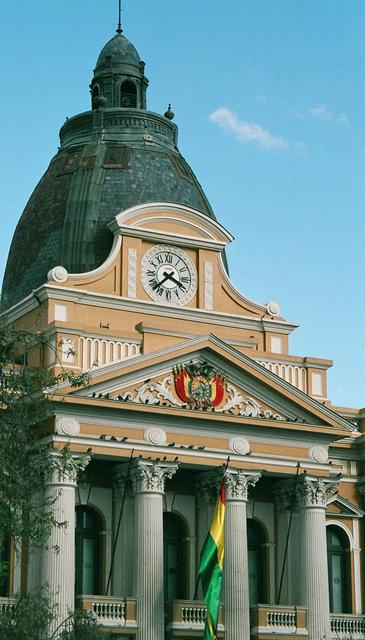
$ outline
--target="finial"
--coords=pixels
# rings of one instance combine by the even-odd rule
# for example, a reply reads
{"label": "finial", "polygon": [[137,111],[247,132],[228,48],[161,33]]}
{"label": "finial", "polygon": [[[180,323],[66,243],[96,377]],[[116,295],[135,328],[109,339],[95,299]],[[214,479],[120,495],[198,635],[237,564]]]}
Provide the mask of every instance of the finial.
{"label": "finial", "polygon": [[171,104],[169,104],[168,107],[167,111],[164,113],[164,117],[165,117],[170,120],[172,120],[173,119],[175,115],[171,108]]}
{"label": "finial", "polygon": [[121,15],[122,11],[121,4],[121,0],[118,0],[118,25],[116,31],[117,34],[121,34],[123,31],[121,25]]}

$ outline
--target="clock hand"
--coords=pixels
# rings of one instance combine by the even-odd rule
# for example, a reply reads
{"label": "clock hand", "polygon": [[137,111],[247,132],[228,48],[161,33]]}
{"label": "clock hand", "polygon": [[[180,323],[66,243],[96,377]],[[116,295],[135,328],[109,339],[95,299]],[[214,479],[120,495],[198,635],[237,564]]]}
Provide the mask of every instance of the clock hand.
{"label": "clock hand", "polygon": [[185,286],[180,283],[172,274],[174,272],[172,272],[169,274],[168,275],[165,271],[163,275],[167,277],[162,281],[160,282],[164,282],[167,279],[169,279],[175,283],[181,289],[185,291],[186,290]]}

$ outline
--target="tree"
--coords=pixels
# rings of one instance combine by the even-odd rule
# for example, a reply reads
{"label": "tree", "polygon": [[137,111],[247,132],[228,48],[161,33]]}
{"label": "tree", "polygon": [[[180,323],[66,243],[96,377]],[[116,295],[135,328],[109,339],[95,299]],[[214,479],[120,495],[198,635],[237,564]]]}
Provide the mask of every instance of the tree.
{"label": "tree", "polygon": [[[67,448],[62,449],[59,456],[49,455],[53,445],[45,437],[47,422],[52,414],[52,389],[65,380],[75,387],[87,384],[88,374],[76,375],[62,367],[57,374],[45,364],[45,351],[53,348],[48,332],[33,333],[26,331],[21,331],[2,325],[0,329],[0,419],[0,540],[19,540],[25,538],[34,545],[42,545],[47,538],[51,527],[63,524],[55,521],[49,504],[39,502],[45,476],[51,473],[55,466],[73,465],[73,461]],[[29,496],[38,494],[37,504],[33,504]]]}

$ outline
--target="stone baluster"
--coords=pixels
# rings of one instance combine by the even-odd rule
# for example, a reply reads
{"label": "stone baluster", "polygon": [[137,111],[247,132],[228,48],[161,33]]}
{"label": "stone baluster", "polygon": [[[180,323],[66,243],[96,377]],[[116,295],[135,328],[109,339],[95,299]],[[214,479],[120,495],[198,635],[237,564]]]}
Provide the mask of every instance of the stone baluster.
{"label": "stone baluster", "polygon": [[[118,537],[116,542],[112,575],[112,594],[115,596],[123,597],[132,595],[133,585],[133,558],[134,536],[134,500],[131,491],[131,487],[127,485]],[[129,463],[123,463],[115,466],[113,470],[113,544],[115,543],[125,488],[125,482],[129,483],[129,479],[127,478]]]}
{"label": "stone baluster", "polygon": [[[294,606],[298,604],[298,557],[299,553],[298,542],[298,521],[299,515],[296,500],[295,481],[289,480],[285,480],[275,485],[275,503],[277,519],[277,528],[280,533],[277,540],[277,547],[278,567],[276,584],[277,604],[292,605]],[[280,590],[280,583],[283,575],[281,592]]]}
{"label": "stone baluster", "polygon": [[255,485],[261,474],[228,468],[225,474],[226,511],[225,520],[225,546],[224,569],[225,599],[225,640],[250,640],[249,592],[246,509],[249,487]]}
{"label": "stone baluster", "polygon": [[[77,474],[80,467],[76,463],[65,466],[58,453],[52,453],[52,470],[45,480],[45,508],[51,510],[55,521],[64,524],[63,526],[52,526],[46,545],[40,552],[40,584],[48,587],[50,596],[57,604],[54,618],[51,624],[51,633],[74,611],[75,555],[75,490],[77,482]],[[85,458],[82,463],[83,468],[88,463],[89,459]]]}
{"label": "stone baluster", "polygon": [[137,640],[161,640],[164,636],[164,599],[163,576],[163,498],[165,482],[177,472],[178,464],[174,463],[160,463],[139,459],[134,461],[131,471],[132,484],[135,495],[135,537],[137,541],[136,548],[135,592],[138,596],[137,609],[138,630],[136,636]]}
{"label": "stone baluster", "polygon": [[326,520],[325,513],[328,499],[337,492],[337,483],[330,479],[313,477],[303,474],[299,478],[296,488],[296,493],[299,509],[299,534],[300,560],[298,577],[299,581],[299,604],[307,607],[308,632],[311,640],[331,639],[329,601],[327,552],[326,539]]}

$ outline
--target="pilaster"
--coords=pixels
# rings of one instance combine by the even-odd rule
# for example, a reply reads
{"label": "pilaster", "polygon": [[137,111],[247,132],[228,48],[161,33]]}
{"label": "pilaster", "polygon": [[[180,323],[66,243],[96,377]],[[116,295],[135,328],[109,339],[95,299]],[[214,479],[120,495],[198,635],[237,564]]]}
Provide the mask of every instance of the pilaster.
{"label": "pilaster", "polygon": [[[114,564],[112,576],[112,595],[120,597],[132,596],[133,587],[133,572],[134,524],[134,501],[128,476],[129,463],[123,463],[115,466],[113,470],[113,544],[115,544],[115,549]],[[119,533],[118,531],[119,519],[120,520]]]}
{"label": "pilaster", "polygon": [[[285,480],[276,484],[274,489],[277,529],[279,533],[277,537],[277,563],[276,600],[277,604],[291,605],[295,606],[298,602],[298,582],[299,560],[298,529],[299,513],[296,498],[295,481],[289,480]],[[281,590],[280,586],[282,580]]]}

